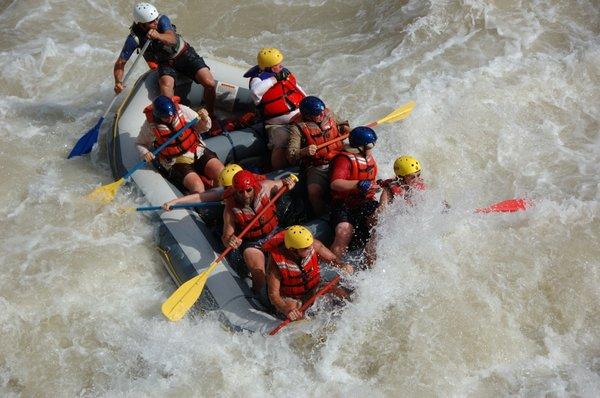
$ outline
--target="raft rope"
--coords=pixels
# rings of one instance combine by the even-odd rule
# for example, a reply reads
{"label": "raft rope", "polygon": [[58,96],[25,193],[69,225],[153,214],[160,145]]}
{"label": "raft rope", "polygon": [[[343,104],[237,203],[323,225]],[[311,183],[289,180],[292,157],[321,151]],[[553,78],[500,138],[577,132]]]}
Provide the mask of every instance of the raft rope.
{"label": "raft rope", "polygon": [[222,135],[226,137],[228,140],[231,146],[233,158],[233,163],[237,163],[238,158],[233,140],[232,139],[229,132],[225,131],[223,131]]}

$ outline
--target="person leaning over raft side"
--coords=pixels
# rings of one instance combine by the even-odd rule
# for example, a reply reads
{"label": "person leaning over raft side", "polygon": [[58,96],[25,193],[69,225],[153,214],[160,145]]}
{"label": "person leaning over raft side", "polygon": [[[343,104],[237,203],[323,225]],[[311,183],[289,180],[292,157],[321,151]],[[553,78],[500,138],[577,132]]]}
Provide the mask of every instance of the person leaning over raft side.
{"label": "person leaning over raft side", "polygon": [[[243,170],[242,167],[236,164],[227,164],[221,171],[219,175],[219,186],[200,193],[193,193],[188,195],[173,199],[163,204],[162,207],[165,211],[170,211],[173,205],[178,204],[200,202],[212,202],[225,200],[233,194],[233,190],[232,183],[234,175],[239,171]],[[256,174],[254,176],[257,180],[261,181],[265,179],[265,176]]]}
{"label": "person leaning over raft side", "polygon": [[157,10],[153,5],[146,3],[139,3],[134,6],[133,17],[134,22],[120,54],[114,66],[115,91],[116,95],[123,90],[123,77],[125,65],[135,50],[144,46],[147,39],[152,41],[143,56],[152,67],[154,63],[158,64],[159,86],[161,94],[170,97],[174,96],[175,79],[178,73],[188,77],[204,87],[204,101],[211,118],[214,114],[214,108],[216,84],[210,70],[202,58],[196,53],[195,49],[178,34],[175,27],[167,16],[159,14]]}
{"label": "person leaning over raft side", "polygon": [[[350,133],[348,150],[340,153],[331,161],[330,186],[333,201],[331,215],[331,223],[335,231],[335,236],[331,251],[341,258],[346,251],[353,237],[357,238],[362,245],[368,241],[370,234],[370,230],[376,221],[376,211],[379,204],[375,199],[375,194],[378,187],[376,183],[377,167],[372,151],[377,139],[376,133],[369,127],[360,126],[353,129]],[[371,254],[366,251],[364,255],[368,258]]]}
{"label": "person leaning over raft side", "polygon": [[405,155],[397,158],[394,163],[394,172],[397,177],[377,182],[383,189],[380,199],[381,209],[387,205],[392,203],[395,197],[401,197],[409,204],[411,204],[411,198],[416,190],[421,191],[427,189],[420,175],[421,173],[421,166],[418,160],[413,157]]}
{"label": "person leaning over raft side", "polygon": [[293,117],[299,113],[300,102],[306,95],[303,89],[297,84],[295,76],[287,69],[282,66],[283,55],[277,48],[262,48],[257,55],[257,65],[246,72],[243,77],[250,78],[249,82],[251,97],[260,111],[265,124],[265,128],[268,138],[268,145],[271,152],[271,165],[273,169],[278,170],[288,166],[285,149],[288,143],[289,135],[289,128],[288,124]]}
{"label": "person leaning over raft side", "polygon": [[[281,314],[293,321],[301,318],[302,314],[299,310],[304,302],[315,294],[319,286],[321,279],[319,260],[325,261],[349,274],[355,269],[350,265],[339,261],[338,257],[329,250],[318,240],[314,239],[310,231],[303,226],[295,225],[275,235],[263,245],[263,250],[267,251],[270,255],[267,268],[267,284],[269,300]],[[332,293],[346,299],[347,293],[341,288],[337,287],[332,290]]]}
{"label": "person leaning over raft side", "polygon": [[[396,159],[393,166],[396,177],[385,180],[378,180],[377,183],[383,190],[380,199],[380,204],[377,210],[376,215],[378,216],[388,205],[392,203],[396,197],[401,197],[407,205],[412,205],[411,199],[416,191],[422,191],[427,188],[420,176],[421,166],[418,160],[413,157],[404,155]],[[375,236],[371,236],[364,251],[369,254],[366,259],[366,266],[372,267],[376,259],[376,249],[377,239]],[[449,206],[444,202],[445,206]]]}
{"label": "person leaning over raft side", "polygon": [[276,214],[275,205],[269,207],[268,211],[261,217],[256,225],[241,239],[236,237],[255,217],[278,191],[284,184],[290,189],[294,188],[295,182],[291,176],[278,181],[267,180],[259,181],[255,178],[254,174],[245,170],[236,173],[233,178],[233,194],[225,200],[225,208],[223,214],[223,228],[222,241],[225,246],[236,248],[241,247],[241,252],[252,279],[252,288],[255,294],[259,295],[265,283],[265,256],[261,249],[262,244],[273,236],[278,230],[279,221]]}
{"label": "person leaning over raft side", "polygon": [[348,122],[340,119],[330,110],[326,106],[322,100],[314,96],[307,96],[300,102],[300,115],[295,116],[291,122],[290,136],[287,151],[288,162],[293,165],[300,164],[301,170],[306,177],[309,201],[315,214],[321,216],[327,212],[326,199],[329,193],[329,162],[344,149],[343,141],[338,141],[318,150],[317,146],[349,133],[350,129]]}
{"label": "person leaning over raft side", "polygon": [[173,183],[181,185],[190,192],[200,193],[205,191],[205,186],[200,176],[201,175],[211,180],[216,184],[220,173],[224,166],[215,153],[205,147],[204,142],[199,138],[199,134],[210,129],[211,121],[205,110],[201,110],[200,115],[185,105],[178,104],[178,97],[169,98],[161,95],[156,98],[153,103],[144,109],[146,120],[142,126],[136,142],[139,154],[147,163],[151,163],[154,158],[151,150],[167,141],[175,133],[191,120],[198,117],[199,121],[194,127],[190,127],[181,135],[159,153],[158,158],[159,162],[168,172],[168,177]]}

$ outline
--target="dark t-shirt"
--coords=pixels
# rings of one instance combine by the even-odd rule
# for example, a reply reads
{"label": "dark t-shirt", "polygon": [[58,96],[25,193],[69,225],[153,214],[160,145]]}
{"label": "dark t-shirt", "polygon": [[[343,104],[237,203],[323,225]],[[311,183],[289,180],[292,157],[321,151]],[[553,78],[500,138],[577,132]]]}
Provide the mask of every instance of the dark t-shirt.
{"label": "dark t-shirt", "polygon": [[[136,49],[142,47],[148,39],[145,36],[140,38],[138,44],[138,39],[134,33],[130,33],[127,37],[119,57],[120,58],[126,61],[128,60]],[[157,29],[158,33],[164,33],[169,30],[175,30],[170,20],[167,16],[163,15],[159,17]]]}

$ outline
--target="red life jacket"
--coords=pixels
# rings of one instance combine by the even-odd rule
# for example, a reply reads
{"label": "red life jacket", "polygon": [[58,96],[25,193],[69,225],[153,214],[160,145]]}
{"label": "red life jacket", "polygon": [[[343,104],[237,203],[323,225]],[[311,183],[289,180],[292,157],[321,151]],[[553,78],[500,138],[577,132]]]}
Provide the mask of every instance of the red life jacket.
{"label": "red life jacket", "polygon": [[[338,126],[335,121],[332,112],[327,108],[324,119],[318,126],[316,123],[308,121],[300,121],[295,123],[302,133],[307,145],[315,145],[317,146],[340,136],[340,132]],[[328,164],[335,156],[343,150],[344,146],[343,141],[338,141],[320,149],[311,157],[304,158],[303,161],[315,166]]]}
{"label": "red life jacket", "polygon": [[283,244],[285,231],[281,231],[263,245],[263,250],[269,252],[281,275],[280,295],[297,299],[302,299],[320,284],[320,268],[318,258],[316,251],[312,248],[308,255],[298,264],[289,253]]}
{"label": "red life jacket", "polygon": [[[231,193],[227,199],[228,207],[232,210],[236,230],[236,234],[239,234],[270,201],[270,190],[260,186],[255,189],[255,196],[252,208],[245,207],[241,209]],[[257,240],[267,235],[277,227],[278,223],[278,219],[276,213],[275,205],[272,205],[251,229],[247,233],[244,237],[250,240]]]}
{"label": "red life jacket", "polygon": [[279,81],[269,88],[262,97],[258,106],[264,118],[268,119],[287,114],[293,110],[298,109],[300,102],[305,96],[297,86],[295,77],[291,72],[285,80]]}
{"label": "red life jacket", "polygon": [[[367,159],[354,153],[346,152],[341,152],[336,156],[344,156],[351,162],[351,172],[348,180],[370,180],[375,184],[378,169],[374,157],[371,156]],[[331,190],[332,198],[336,201],[343,201],[347,206],[352,207],[356,206],[366,199],[374,199],[375,191],[369,191],[365,194],[355,188],[347,191],[339,191]]]}
{"label": "red life jacket", "polygon": [[[152,113],[153,108],[152,104],[146,107],[144,111],[146,118],[150,124],[151,130],[155,137],[154,146],[158,147],[167,141],[171,136],[184,127],[188,120],[185,119],[183,112],[179,104],[179,97],[174,96],[172,99],[175,105],[177,112],[176,116],[171,124],[166,124],[162,122],[156,122]],[[160,157],[168,159],[173,158],[188,152],[195,152],[199,142],[199,138],[196,132],[191,127],[186,130],[177,138],[163,149],[159,154]]]}
{"label": "red life jacket", "polygon": [[390,200],[392,201],[397,196],[402,197],[408,204],[412,204],[410,199],[412,195],[413,190],[417,190],[422,191],[426,189],[425,184],[421,181],[417,181],[409,185],[404,185],[400,184],[396,178],[392,178],[383,181],[380,185],[385,188],[388,188],[392,195],[391,194]]}

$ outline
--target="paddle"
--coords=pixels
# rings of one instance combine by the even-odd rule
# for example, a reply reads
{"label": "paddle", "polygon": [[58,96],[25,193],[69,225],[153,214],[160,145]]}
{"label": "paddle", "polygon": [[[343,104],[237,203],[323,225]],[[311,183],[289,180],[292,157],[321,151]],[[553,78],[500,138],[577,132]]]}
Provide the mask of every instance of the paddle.
{"label": "paddle", "polygon": [[[171,321],[179,321],[194,304],[200,296],[207,280],[210,275],[227,254],[234,249],[228,246],[209,266],[209,267],[198,275],[190,279],[181,285],[161,306],[162,313]],[[288,189],[285,184],[268,203],[250,222],[240,233],[236,238],[242,239],[246,234],[258,221],[264,214]]]}
{"label": "paddle", "polygon": [[533,205],[532,201],[520,198],[516,198],[514,199],[509,199],[496,203],[484,208],[479,208],[475,209],[475,213],[482,213],[505,212],[510,212],[523,211],[532,206]]}
{"label": "paddle", "polygon": [[[340,275],[338,275],[318,291],[301,306],[299,310],[303,312],[314,303],[317,298],[325,294],[330,290],[338,283],[340,279]],[[267,335],[271,336],[274,335],[291,322],[291,319],[287,319],[282,322]]]}
{"label": "paddle", "polygon": [[[368,127],[375,127],[381,124],[393,122],[406,119],[412,112],[412,111],[416,105],[415,101],[410,101],[389,114],[378,120],[370,123],[365,126]],[[350,134],[346,134],[326,142],[317,146],[317,150],[321,149],[339,141],[346,139]]]}
{"label": "paddle", "polygon": [[[189,203],[177,204],[171,206],[171,209],[188,208],[203,208],[208,207],[217,206],[222,204],[222,202],[193,202]],[[147,206],[145,207],[138,207],[134,209],[139,212],[161,210],[163,206]]]}
{"label": "paddle", "polygon": [[[129,170],[127,171],[125,175],[118,180],[107,185],[99,187],[86,196],[87,199],[100,201],[105,204],[111,202],[120,186],[124,184],[125,180],[135,172],[146,164],[145,160],[142,160]],[[197,123],[199,119],[194,118],[179,130],[164,143],[154,150],[152,153],[155,156],[163,149],[178,137],[186,130]]]}
{"label": "paddle", "polygon": [[[108,114],[119,95],[115,95],[102,117],[98,121],[95,126],[82,136],[79,139],[67,157],[69,159],[76,156],[80,156],[91,152],[93,145],[97,142],[100,128],[104,120]],[[152,40],[147,40],[134,62],[126,74],[123,80],[123,85],[126,82],[140,59],[143,55],[151,41]]]}

